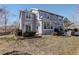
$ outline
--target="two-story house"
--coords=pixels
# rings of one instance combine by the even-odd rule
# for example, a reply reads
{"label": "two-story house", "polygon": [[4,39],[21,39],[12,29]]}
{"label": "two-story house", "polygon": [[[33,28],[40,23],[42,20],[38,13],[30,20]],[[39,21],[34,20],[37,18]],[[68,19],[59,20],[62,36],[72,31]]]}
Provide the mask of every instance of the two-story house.
{"label": "two-story house", "polygon": [[25,11],[20,11],[20,28],[23,32],[28,31],[35,31],[37,35],[38,34],[50,34],[54,32],[56,28],[57,29],[60,29],[58,30],[64,29],[64,27],[63,16],[58,15],[47,11],[42,10],[35,8],[34,8],[29,11],[23,10]]}

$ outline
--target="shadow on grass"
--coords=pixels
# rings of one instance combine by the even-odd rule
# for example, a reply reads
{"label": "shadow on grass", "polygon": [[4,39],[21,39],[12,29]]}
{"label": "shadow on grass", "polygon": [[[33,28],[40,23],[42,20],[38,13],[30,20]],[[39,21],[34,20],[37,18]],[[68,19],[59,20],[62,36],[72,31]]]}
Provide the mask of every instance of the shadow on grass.
{"label": "shadow on grass", "polygon": [[11,51],[13,52],[9,52],[2,54],[5,55],[33,55],[31,54],[18,51]]}
{"label": "shadow on grass", "polygon": [[16,38],[20,40],[29,39],[41,38],[43,37],[41,36],[36,36],[28,37],[16,36]]}

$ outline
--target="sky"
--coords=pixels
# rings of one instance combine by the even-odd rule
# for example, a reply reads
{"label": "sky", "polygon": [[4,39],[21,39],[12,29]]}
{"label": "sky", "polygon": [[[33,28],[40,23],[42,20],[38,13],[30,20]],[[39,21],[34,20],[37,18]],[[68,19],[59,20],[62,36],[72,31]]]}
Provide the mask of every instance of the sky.
{"label": "sky", "polygon": [[[8,20],[9,24],[11,24],[15,21],[19,21],[19,10],[23,10],[27,9],[28,10],[32,8],[36,8],[49,11],[50,12],[55,13],[61,15],[70,19],[70,18],[74,12],[78,10],[79,5],[67,4],[7,4],[3,5],[6,6],[7,10],[13,15],[10,15],[8,19],[9,21]],[[79,21],[77,20],[76,20],[77,22]],[[1,6],[2,6],[2,5],[1,4]],[[14,15],[15,15],[15,16],[14,17]]]}

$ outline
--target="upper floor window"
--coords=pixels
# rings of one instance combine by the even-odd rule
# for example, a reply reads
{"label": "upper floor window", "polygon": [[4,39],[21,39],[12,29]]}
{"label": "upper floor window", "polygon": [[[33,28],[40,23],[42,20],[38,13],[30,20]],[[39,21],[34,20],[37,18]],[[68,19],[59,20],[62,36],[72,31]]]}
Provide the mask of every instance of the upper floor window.
{"label": "upper floor window", "polygon": [[25,17],[30,19],[32,17],[29,16],[27,16]]}
{"label": "upper floor window", "polygon": [[39,18],[48,19],[50,18],[48,13],[44,12],[40,12],[39,17]]}
{"label": "upper floor window", "polygon": [[30,20],[31,16],[30,14],[26,14],[26,18],[29,18]]}
{"label": "upper floor window", "polygon": [[62,17],[58,16],[58,19],[62,19]]}

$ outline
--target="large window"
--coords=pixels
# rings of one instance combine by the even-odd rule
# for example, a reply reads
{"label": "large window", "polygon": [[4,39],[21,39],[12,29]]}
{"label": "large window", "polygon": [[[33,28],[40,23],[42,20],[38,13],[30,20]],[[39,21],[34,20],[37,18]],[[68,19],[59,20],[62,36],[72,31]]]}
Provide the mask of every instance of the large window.
{"label": "large window", "polygon": [[51,22],[44,22],[44,29],[53,29],[53,24],[52,26]]}

